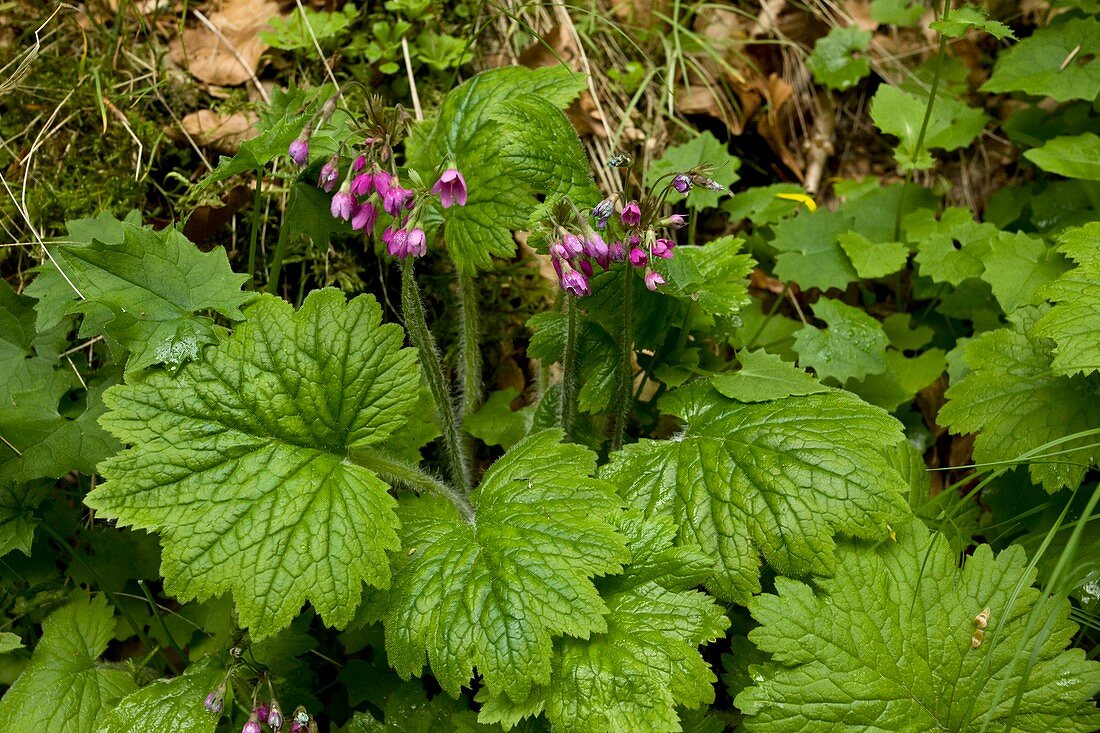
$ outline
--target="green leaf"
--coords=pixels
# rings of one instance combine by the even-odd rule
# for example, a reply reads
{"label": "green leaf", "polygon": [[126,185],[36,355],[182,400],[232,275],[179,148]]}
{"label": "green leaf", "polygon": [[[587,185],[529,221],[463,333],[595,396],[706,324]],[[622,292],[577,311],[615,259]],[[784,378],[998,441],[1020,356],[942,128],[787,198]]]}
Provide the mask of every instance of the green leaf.
{"label": "green leaf", "polygon": [[579,207],[593,205],[600,199],[600,193],[594,182],[588,157],[569,118],[556,105],[539,96],[527,95],[502,103],[493,113],[493,117],[503,125],[504,160],[510,171],[542,194],[557,194],[570,197]]}
{"label": "green leaf", "polygon": [[760,187],[754,187],[740,192],[723,202],[721,207],[734,223],[746,218],[756,225],[775,223],[790,215],[804,205],[800,201],[781,197],[785,195],[805,196],[807,191],[801,186],[789,183],[781,183]]}
{"label": "green leaf", "polygon": [[[536,97],[562,109],[585,87],[584,78],[561,66],[548,67],[532,70],[515,66],[480,73],[451,91],[441,106],[438,119],[417,125],[406,144],[409,167],[417,170],[425,180],[432,179],[438,166],[449,159],[463,172],[469,194],[467,205],[440,209],[445,223],[445,241],[450,255],[459,269],[467,273],[491,268],[491,256],[510,257],[516,252],[511,230],[524,228],[529,214],[537,203],[530,188],[513,167],[519,147],[507,149],[501,136],[508,128],[495,117],[504,113],[504,105],[524,97]],[[541,147],[527,152],[522,161],[526,169],[535,166],[534,159],[546,153]]]}
{"label": "green leaf", "polygon": [[[620,349],[615,339],[603,327],[589,319],[578,319],[577,338],[578,353],[584,355],[577,365],[582,387],[578,393],[578,406],[583,412],[598,413],[608,409],[619,385]],[[528,344],[528,354],[548,365],[562,360],[567,320],[565,314],[557,312],[543,312],[528,319],[527,325],[536,330]]]}
{"label": "green leaf", "polygon": [[909,404],[920,390],[932,383],[941,376],[946,368],[945,352],[939,349],[932,349],[915,357],[908,357],[898,351],[888,350],[885,355],[886,368],[883,373],[868,376],[861,380],[846,383],[845,388],[851,390],[870,403],[891,411],[903,404]]}
{"label": "green leaf", "polygon": [[1010,313],[1018,307],[1041,304],[1046,286],[1069,268],[1069,263],[1042,239],[1038,239],[1021,232],[1001,232],[989,242],[990,250],[981,257],[984,268],[981,278],[989,283],[993,292],[1005,313]]}
{"label": "green leaf", "polygon": [[268,21],[271,30],[259,32],[258,37],[264,44],[282,50],[314,50],[314,39],[323,46],[346,33],[348,28],[359,12],[353,3],[348,3],[342,11],[332,12],[318,11],[303,6],[286,18],[275,16]]}
{"label": "green leaf", "polygon": [[1100,50],[1100,21],[1095,18],[1069,18],[1063,22],[1037,29],[1033,34],[997,56],[992,76],[980,89],[985,92],[1012,92],[1017,91],[1039,96],[1049,96],[1061,102],[1073,99],[1094,100],[1100,92],[1100,59],[1095,57]]}
{"label": "green leaf", "polygon": [[[667,176],[660,182],[662,187],[671,183],[671,174],[685,172],[697,166],[705,165],[710,167],[709,177],[726,188],[725,192],[717,192],[695,185],[687,195],[686,203],[689,208],[699,210],[716,207],[720,198],[728,195],[730,186],[740,178],[737,172],[741,164],[740,159],[730,155],[727,147],[708,131],[704,131],[688,143],[668,148],[662,158],[651,165],[646,176],[647,185],[655,185],[660,178]],[[679,195],[674,190],[671,195]]]}
{"label": "green leaf", "polygon": [[966,35],[969,30],[973,29],[988,33],[1000,41],[1006,38],[1015,38],[1011,29],[1001,22],[989,19],[987,10],[982,7],[966,5],[950,11],[948,18],[935,21],[930,24],[930,28],[937,31],[950,38],[960,38]]}
{"label": "green leaf", "polygon": [[870,114],[875,124],[882,132],[899,138],[899,144],[895,150],[895,157],[902,171],[914,169],[920,170],[929,168],[935,163],[929,150],[938,149],[950,151],[967,146],[980,134],[989,118],[982,110],[969,107],[963,102],[947,96],[938,96],[935,100],[921,149],[917,148],[919,134],[925,115],[928,99],[883,83],[872,100]]}
{"label": "green leaf", "polygon": [[909,513],[900,495],[905,483],[881,456],[878,449],[901,439],[901,426],[884,412],[838,390],[747,405],[721,396],[708,383],[698,383],[676,390],[661,401],[662,410],[686,421],[685,431],[672,441],[643,440],[616,453],[602,475],[614,482],[629,505],[642,509],[647,516],[669,516],[678,528],[677,544],[695,544],[716,561],[715,573],[706,586],[722,599],[744,604],[759,589],[760,554],[780,573],[830,575],[834,562],[834,533],[880,539],[888,535],[888,523],[898,523]]}
{"label": "green leaf", "polygon": [[24,646],[20,637],[16,634],[9,632],[0,632],[0,654],[6,654],[12,651],[22,648]]}
{"label": "green leaf", "polygon": [[509,388],[491,393],[482,406],[475,413],[464,420],[463,427],[468,433],[489,445],[496,445],[508,449],[517,443],[525,436],[532,426],[534,417],[534,406],[530,405],[514,412],[509,405],[520,395],[516,390]]}
{"label": "green leaf", "polygon": [[[177,230],[170,228],[157,232],[129,224],[122,224],[123,240],[116,244],[94,241],[81,245],[56,244],[47,246],[57,264],[84,297],[67,308],[72,313],[108,312],[110,316],[103,329],[105,334],[130,349],[127,372],[137,371],[159,363],[175,368],[197,357],[203,345],[217,341],[217,331],[212,319],[198,314],[204,311],[214,311],[231,320],[242,319],[240,307],[253,296],[240,290],[248,276],[234,274],[221,247],[204,254]],[[81,336],[99,335],[89,332],[86,321]]]}
{"label": "green leaf", "polygon": [[1077,263],[1076,267],[1063,274],[1044,288],[1043,293],[1056,304],[1036,325],[1033,333],[1037,336],[1053,339],[1056,344],[1052,368],[1062,375],[1088,374],[1100,369],[1100,342],[1096,336],[1100,331],[1100,223],[1091,223],[1082,227],[1066,231],[1059,238],[1059,250]]}
{"label": "green leaf", "polygon": [[6,479],[0,479],[0,557],[16,549],[30,557],[34,531],[39,522],[34,512],[46,497],[48,493],[48,485],[37,483],[20,484]]}
{"label": "green leaf", "polygon": [[372,296],[362,295],[348,302],[338,290],[312,291],[297,312],[281,299],[264,295],[247,310],[247,320],[217,347],[207,349],[202,364],[189,364],[175,377],[159,371],[108,391],[104,425],[132,447],[99,466],[107,481],[89,493],[85,503],[121,524],[160,532],[164,549],[162,570],[166,590],[182,599],[207,599],[231,590],[241,622],[257,641],[288,625],[308,599],[326,623],[340,627],[352,619],[364,583],[384,588],[390,579],[385,550],[397,548],[396,519],[387,486],[374,473],[347,461],[348,448],[376,447],[403,424],[417,397],[419,382],[413,349],[402,349],[403,333],[397,325],[380,326],[381,309]]}
{"label": "green leaf", "polygon": [[[264,125],[256,137],[242,141],[237,153],[232,157],[222,156],[217,167],[194,187],[194,192],[199,193],[208,189],[216,183],[227,180],[233,176],[242,173],[255,173],[262,170],[275,158],[288,155],[289,146],[300,134],[313,115],[314,110],[324,103],[324,99],[319,98],[314,100],[308,109],[299,113],[287,112],[268,126]],[[311,153],[316,154],[315,146],[311,138]]]}
{"label": "green leaf", "polygon": [[[1100,428],[1100,392],[1095,377],[1062,376],[1052,371],[1052,343],[1029,331],[1042,312],[1032,308],[1020,308],[1011,315],[1012,327],[986,333],[968,342],[964,348],[964,358],[971,371],[959,382],[946,391],[948,402],[940,411],[937,420],[955,433],[978,432],[973,453],[976,462],[1014,461],[1030,450],[1081,431]],[[1031,478],[1050,492],[1079,485],[1089,464],[1095,464],[1100,457],[1100,449],[1093,438],[1083,438],[1061,443],[1045,452],[1073,450],[1067,455],[1040,456],[1030,459]]]}
{"label": "green leaf", "polygon": [[436,695],[428,700],[422,685],[417,682],[407,682],[398,687],[386,700],[383,707],[384,723],[364,713],[356,713],[350,722],[341,729],[341,733],[475,733],[479,731],[500,731],[499,727],[482,725],[477,722],[477,713],[470,710],[463,700],[456,701],[447,695]]}
{"label": "green leaf", "polygon": [[[1100,714],[1091,698],[1100,683],[1100,663],[1086,661],[1082,649],[1065,650],[1077,627],[1069,620],[1070,602],[1057,598],[1044,599],[1031,585],[1035,577],[1021,548],[1013,547],[996,556],[986,544],[979,547],[960,571],[948,543],[913,520],[898,531],[898,543],[886,542],[873,549],[847,542],[839,551],[835,577],[814,582],[816,587],[782,577],[776,580],[777,595],[764,594],[750,601],[750,611],[761,624],[748,637],[774,660],[760,669],[757,684],[738,695],[735,704],[749,716],[748,729],[763,733],[817,730],[966,731],[1010,729],[1027,733],[1086,733],[1100,727]],[[982,643],[972,648],[977,616],[986,608],[990,609]]]}
{"label": "green leaf", "polygon": [[935,331],[932,327],[925,325],[911,326],[912,316],[908,313],[894,313],[883,320],[882,325],[892,347],[902,351],[915,351],[927,345],[934,337]]}
{"label": "green leaf", "polygon": [[870,279],[883,277],[898,271],[907,263],[909,249],[901,242],[873,242],[862,234],[853,231],[843,233],[838,236],[838,242],[851,262],[859,277]]}
{"label": "green leaf", "polygon": [[664,274],[668,285],[661,291],[695,302],[704,313],[716,316],[734,317],[749,300],[747,278],[755,262],[749,254],[739,254],[744,240],[730,236],[723,236],[701,246],[690,246],[678,247],[673,258],[669,260],[655,260],[654,266]]}
{"label": "green leaf", "polygon": [[860,278],[838,242],[838,236],[852,228],[852,219],[844,215],[823,209],[812,213],[804,211],[775,225],[775,237],[770,244],[780,252],[776,259],[775,274],[783,280],[796,282],[804,289],[815,287],[825,290],[832,288],[841,288]]}
{"label": "green leaf", "polygon": [[903,230],[907,241],[916,244],[918,251],[915,259],[920,268],[921,274],[932,278],[936,282],[945,282],[958,287],[967,278],[980,278],[984,271],[983,258],[990,252],[992,240],[1000,234],[993,225],[975,222],[970,210],[952,207],[945,210],[937,222],[934,210],[923,209],[907,215],[903,220]]}
{"label": "green leaf", "polygon": [[916,0],[871,0],[871,17],[880,24],[891,24],[903,28],[915,26],[928,9],[923,3]]}
{"label": "green leaf", "polygon": [[545,431],[525,438],[489,469],[471,499],[476,511],[476,522],[468,524],[450,502],[428,495],[401,502],[401,545],[409,550],[396,556],[389,611],[385,620],[386,648],[390,663],[404,677],[419,673],[427,660],[441,687],[455,697],[477,669],[490,691],[522,701],[535,686],[550,682],[552,638],[564,634],[581,637],[606,630],[606,607],[592,583],[591,576],[618,572],[627,555],[622,541],[608,522],[620,504],[610,485],[590,477],[597,456],[581,446],[560,443],[560,431]]}
{"label": "green leaf", "polygon": [[711,383],[717,391],[727,397],[743,402],[766,402],[794,395],[804,395],[828,392],[829,388],[819,383],[813,376],[776,356],[759,351],[738,353],[741,369],[734,373],[715,376],[711,379]]}
{"label": "green leaf", "polygon": [[129,673],[97,661],[113,637],[115,625],[113,611],[102,594],[86,600],[77,600],[53,612],[43,623],[43,635],[34,651],[29,664],[0,701],[0,718],[10,730],[44,733],[95,733],[100,731],[104,717],[116,701],[137,688]]}
{"label": "green leaf", "polygon": [[207,657],[188,667],[183,675],[175,678],[159,680],[128,695],[113,705],[103,720],[102,733],[146,733],[150,731],[170,731],[174,733],[214,733],[219,717],[206,710],[204,704],[205,697],[218,686],[226,672],[213,657]]}
{"label": "green leaf", "polygon": [[1059,136],[1045,142],[1042,146],[1025,151],[1024,156],[1043,170],[1070,178],[1092,180],[1100,180],[1100,137],[1092,133],[1085,133],[1075,136]]}
{"label": "green leaf", "polygon": [[833,378],[842,384],[849,379],[859,379],[871,374],[879,374],[886,370],[885,353],[888,341],[880,322],[860,309],[830,298],[822,298],[812,306],[815,316],[829,325],[827,329],[819,329],[809,324],[795,335],[795,350],[799,355],[799,365],[812,367],[820,379]]}
{"label": "green leaf", "polygon": [[865,31],[856,26],[835,27],[825,36],[816,41],[813,52],[808,59],[808,65],[813,73],[816,82],[831,89],[842,91],[850,88],[870,73],[869,60],[864,56],[857,56],[868,49],[872,35],[870,31]]}
{"label": "green leaf", "polygon": [[682,730],[676,705],[694,709],[713,702],[716,677],[697,648],[722,636],[729,623],[721,608],[708,595],[691,589],[708,578],[713,560],[693,546],[675,546],[676,530],[668,516],[659,516],[644,522],[636,511],[620,522],[620,530],[627,539],[632,558],[623,575],[601,580],[601,594],[608,607],[607,631],[584,639],[569,638],[561,640],[554,662],[554,672],[544,706],[555,733],[604,733],[608,731],[649,731],[663,733]]}

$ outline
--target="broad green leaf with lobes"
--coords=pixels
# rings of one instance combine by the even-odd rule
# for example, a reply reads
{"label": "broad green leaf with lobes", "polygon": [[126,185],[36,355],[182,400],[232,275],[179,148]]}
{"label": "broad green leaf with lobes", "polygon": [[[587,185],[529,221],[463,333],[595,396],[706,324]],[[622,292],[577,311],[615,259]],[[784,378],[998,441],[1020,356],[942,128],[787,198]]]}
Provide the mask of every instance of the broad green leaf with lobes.
{"label": "broad green leaf with lobes", "polygon": [[839,235],[838,242],[861,278],[879,278],[898,271],[905,266],[909,252],[908,248],[901,242],[873,242],[862,234],[852,231]]}
{"label": "broad green leaf with lobes", "polygon": [[859,379],[871,374],[879,374],[886,370],[885,353],[888,340],[880,322],[860,309],[848,305],[838,300],[823,297],[812,306],[815,317],[826,322],[827,328],[821,330],[809,324],[795,335],[795,350],[799,355],[799,365],[812,367],[820,379],[833,378],[842,383],[850,379]]}
{"label": "broad green leaf with lobes", "polygon": [[739,253],[744,240],[725,235],[702,246],[677,247],[674,258],[667,260],[656,259],[653,266],[662,271],[668,284],[661,291],[694,301],[703,312],[711,315],[729,317],[735,316],[750,300],[747,279],[755,262],[750,255]]}
{"label": "broad green leaf with lobes", "polygon": [[489,468],[471,499],[477,518],[470,524],[449,501],[427,495],[402,502],[400,513],[403,551],[395,556],[394,580],[385,623],[387,658],[403,677],[420,673],[426,660],[443,689],[455,697],[477,670],[490,692],[523,701],[535,686],[550,682],[552,639],[563,634],[582,637],[608,630],[604,617],[608,610],[592,582],[592,576],[618,572],[629,555],[610,523],[621,504],[609,483],[589,477],[595,468],[595,455],[581,446],[560,443],[560,431],[544,431],[525,438]]}
{"label": "broad green leaf with lobes", "polygon": [[116,701],[135,690],[136,686],[130,673],[101,663],[98,659],[114,636],[115,625],[114,614],[103,595],[96,595],[87,600],[76,600],[51,613],[43,623],[43,636],[34,650],[29,664],[0,700],[0,720],[11,733],[96,733],[101,730],[104,718]]}
{"label": "broad green leaf with lobes", "polygon": [[1070,18],[1036,30],[1032,35],[999,54],[991,77],[980,89],[986,92],[1011,92],[1018,91],[1033,95],[1051,97],[1061,102],[1073,99],[1094,100],[1100,92],[1100,59],[1095,57],[1100,50],[1100,21],[1095,18]]}
{"label": "broad green leaf with lobes", "polygon": [[871,16],[876,22],[896,25],[903,28],[914,26],[927,11],[927,7],[922,3],[916,0],[871,0]]}
{"label": "broad green leaf with lobes", "polygon": [[882,132],[899,138],[899,144],[895,150],[895,156],[902,170],[930,168],[934,162],[929,150],[933,149],[954,150],[969,145],[981,132],[989,118],[980,110],[947,96],[936,96],[922,146],[918,151],[917,144],[927,105],[928,99],[883,83],[871,102],[870,113],[875,124]]}
{"label": "broad green leaf with lobes", "polygon": [[965,36],[969,30],[974,29],[988,33],[999,40],[1006,38],[1014,38],[1012,30],[1004,24],[998,21],[990,19],[985,8],[967,5],[952,10],[947,18],[935,21],[930,24],[931,28],[951,38],[959,38]]}
{"label": "broad green leaf with lobes", "polygon": [[711,383],[717,391],[727,397],[743,402],[762,402],[780,399],[793,395],[803,395],[828,392],[829,388],[819,383],[813,376],[776,356],[763,351],[741,352],[737,357],[742,367],[735,373],[717,375],[711,379]]}
{"label": "broad green leaf with lobes", "polygon": [[903,220],[903,229],[906,239],[917,246],[918,252],[915,259],[922,275],[927,275],[937,282],[944,282],[958,286],[966,279],[980,277],[984,271],[983,259],[990,251],[992,239],[999,235],[997,228],[989,224],[976,222],[969,210],[957,207],[952,207],[945,210],[937,221],[934,210],[924,209],[906,215]]}
{"label": "broad green leaf with lobes", "polygon": [[744,604],[759,589],[760,555],[780,573],[831,575],[834,562],[834,534],[881,539],[889,534],[888,525],[900,523],[909,512],[901,496],[905,483],[880,455],[879,448],[901,440],[901,425],[879,408],[870,406],[849,393],[836,390],[757,403],[743,403],[721,396],[706,382],[677,389],[662,400],[662,410],[685,421],[685,431],[672,441],[643,440],[616,453],[602,475],[616,485],[629,506],[642,509],[647,517],[668,516],[678,528],[677,544],[696,544],[717,563],[707,586],[722,599]]}
{"label": "broad green leaf with lobes", "polygon": [[1053,339],[1056,344],[1052,366],[1061,375],[1090,374],[1100,368],[1100,223],[1091,223],[1082,227],[1066,231],[1059,237],[1060,251],[1076,262],[1076,266],[1045,287],[1044,294],[1056,304],[1036,325],[1034,335]]}
{"label": "broad green leaf with lobes", "polygon": [[1040,147],[1029,149],[1024,152],[1024,156],[1043,170],[1070,178],[1098,181],[1100,177],[1100,137],[1092,133],[1083,133],[1075,136],[1058,136],[1047,141]]}
{"label": "broad green leaf with lobes", "polygon": [[347,302],[341,291],[326,289],[312,292],[297,312],[281,299],[265,295],[247,309],[247,319],[226,341],[205,351],[202,364],[190,363],[176,376],[157,371],[108,391],[103,425],[132,447],[103,463],[99,470],[106,479],[85,500],[102,517],[162,534],[164,588],[182,600],[207,599],[232,591],[240,621],[257,641],[288,625],[308,600],[328,625],[340,626],[352,620],[364,583],[384,588],[390,582],[386,550],[397,549],[395,505],[386,485],[373,472],[347,461],[348,448],[377,447],[403,425],[417,398],[419,379],[414,350],[401,348],[404,333],[397,325],[381,325],[381,308],[366,294]]}
{"label": "broad green leaf with lobes", "polygon": [[[234,274],[222,247],[203,253],[177,230],[170,228],[158,232],[124,223],[122,243],[112,244],[97,241],[79,245],[57,244],[47,246],[57,264],[83,297],[67,309],[73,313],[109,314],[104,327],[105,334],[130,349],[127,371],[137,371],[159,363],[175,368],[197,357],[203,345],[217,341],[217,330],[212,319],[199,314],[204,311],[214,311],[231,320],[241,320],[240,308],[253,297],[240,289],[249,276]],[[87,322],[81,332],[82,336],[97,335],[88,332]]]}
{"label": "broad green leaf with lobes", "polygon": [[[1052,441],[1059,441],[1078,432],[1100,428],[1100,387],[1095,376],[1062,376],[1052,370],[1052,342],[1037,335],[1033,327],[1043,311],[1033,308],[1021,308],[1010,315],[1011,327],[991,331],[969,341],[964,348],[964,358],[971,371],[946,391],[947,402],[939,412],[938,421],[956,433],[978,432],[974,445],[974,459],[979,462],[1012,461]],[[1032,479],[1051,493],[1065,486],[1074,489],[1082,480],[1088,465],[1095,465],[1100,458],[1095,438],[1087,437],[1059,443],[1045,452],[1074,451],[1065,455],[1033,456],[1029,468]]]}
{"label": "broad green leaf with lobes", "polygon": [[217,662],[215,657],[210,656],[194,663],[179,677],[159,680],[128,695],[113,705],[104,718],[101,733],[147,733],[154,731],[177,733],[214,733],[220,716],[212,714],[203,706],[206,696],[217,687],[225,676],[225,670]]}
{"label": "broad green leaf with lobes", "polygon": [[30,557],[34,533],[39,521],[34,512],[50,492],[48,484],[34,483],[18,483],[5,479],[0,479],[0,557],[16,549]]}
{"label": "broad green leaf with lobes", "polygon": [[775,237],[770,244],[780,252],[776,259],[775,274],[785,281],[797,282],[804,289],[817,287],[823,290],[831,288],[844,288],[848,283],[858,280],[859,276],[848,257],[838,243],[838,237],[852,228],[853,219],[840,213],[822,209],[812,213],[804,211],[775,225]]}
{"label": "broad green leaf with lobes", "polygon": [[[836,575],[815,581],[816,591],[804,582],[777,577],[775,595],[765,594],[751,600],[748,608],[761,625],[749,633],[749,638],[774,661],[758,667],[757,683],[736,697],[736,705],[748,715],[746,730],[761,733],[838,730],[897,731],[901,732],[1011,730],[1023,733],[1089,733],[1100,728],[1100,712],[1091,698],[1100,684],[1100,663],[1086,660],[1082,649],[1065,650],[1077,628],[1069,619],[1070,602],[1057,598],[1042,599],[1022,548],[1012,546],[995,557],[988,545],[979,546],[960,571],[948,542],[915,520],[898,529],[898,540],[870,548],[847,542],[839,549]],[[989,608],[988,625],[979,646],[972,647],[977,615]],[[1049,635],[1042,634],[1045,619],[1050,619]],[[1039,621],[1029,616],[1034,607]]]}
{"label": "broad green leaf with lobes", "polygon": [[[981,258],[984,265],[983,280],[989,283],[994,294],[1005,313],[1009,313],[1021,306],[1035,306],[1043,303],[1047,286],[1069,268],[1069,262],[1042,239],[1034,237],[1022,232],[999,232],[989,242],[989,251]],[[1082,287],[1087,289],[1088,283],[1082,283]]]}
{"label": "broad green leaf with lobes", "polygon": [[[631,558],[623,574],[602,579],[596,583],[608,608],[606,632],[592,634],[588,639],[568,638],[560,640],[555,651],[552,680],[543,697],[523,713],[543,709],[556,733],[605,733],[609,731],[641,731],[666,733],[683,729],[677,707],[696,708],[713,703],[716,677],[699,652],[699,646],[721,637],[729,623],[721,608],[708,595],[691,589],[709,577],[712,561],[695,547],[674,545],[676,530],[667,516],[643,521],[638,511],[626,515],[618,526],[628,543]],[[482,708],[479,720],[515,723],[515,716],[496,715],[497,710],[508,712],[499,699],[488,698]]]}
{"label": "broad green leaf with lobes", "polygon": [[856,54],[866,52],[869,46],[872,34],[855,26],[833,28],[827,35],[817,40],[813,51],[808,60],[808,64],[817,82],[832,89],[843,91],[853,86],[870,72],[869,60],[864,56],[857,57]]}
{"label": "broad green leaf with lobes", "polygon": [[450,161],[463,173],[469,193],[467,205],[440,209],[445,222],[445,241],[450,255],[458,268],[464,272],[484,270],[491,266],[493,256],[508,257],[516,252],[511,230],[525,228],[528,215],[537,203],[530,187],[515,168],[517,157],[524,151],[529,158],[520,159],[524,171],[535,165],[535,159],[546,157],[542,148],[523,151],[519,141],[509,148],[503,138],[507,127],[496,116],[505,112],[505,105],[526,97],[536,97],[561,109],[585,88],[585,77],[558,66],[531,70],[521,67],[507,67],[478,74],[449,93],[442,104],[437,119],[426,121],[415,127],[407,142],[408,163],[426,180],[430,179],[440,165]]}

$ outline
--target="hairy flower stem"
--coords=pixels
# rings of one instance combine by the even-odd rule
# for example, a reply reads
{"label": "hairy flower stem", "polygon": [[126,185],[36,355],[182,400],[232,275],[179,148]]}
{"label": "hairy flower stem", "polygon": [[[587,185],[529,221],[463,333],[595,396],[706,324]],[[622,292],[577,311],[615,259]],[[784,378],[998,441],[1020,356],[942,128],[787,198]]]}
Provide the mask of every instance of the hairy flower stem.
{"label": "hairy flower stem", "polygon": [[[479,341],[480,333],[480,312],[476,282],[469,274],[458,274],[458,287],[461,329],[461,345],[462,351],[461,374],[462,379],[461,412],[463,422],[482,405],[482,358]],[[464,437],[464,447],[468,466],[472,464],[474,447],[472,435]]]}
{"label": "hairy flower stem", "polygon": [[576,298],[566,295],[562,302],[567,314],[564,351],[562,359],[562,377],[560,401],[560,424],[567,442],[571,440],[575,417],[577,396],[576,349],[577,314],[578,303]]}
{"label": "hairy flower stem", "polygon": [[412,344],[417,348],[421,365],[427,378],[439,421],[452,480],[466,494],[469,490],[469,473],[454,404],[451,387],[443,372],[441,360],[435,341],[428,328],[422,299],[415,279],[413,261],[410,257],[403,265],[401,297],[403,315]]}
{"label": "hairy flower stem", "polygon": [[620,344],[622,359],[621,363],[619,391],[617,402],[617,409],[612,439],[611,450],[615,451],[621,448],[625,437],[626,427],[631,415],[633,399],[631,390],[633,373],[632,355],[633,351],[633,296],[634,274],[628,267],[624,272],[623,309],[623,330]]}
{"label": "hairy flower stem", "polygon": [[256,276],[255,265],[261,216],[260,209],[262,197],[262,189],[263,167],[256,169],[256,181],[255,185],[253,207],[251,217],[251,227],[248,260],[248,273],[254,282]]}
{"label": "hairy flower stem", "polygon": [[353,449],[349,457],[356,464],[374,471],[386,480],[403,484],[421,493],[426,492],[435,493],[449,500],[458,510],[468,523],[474,524],[476,513],[463,491],[459,490],[424,471],[417,466],[381,452],[373,448],[357,450]]}

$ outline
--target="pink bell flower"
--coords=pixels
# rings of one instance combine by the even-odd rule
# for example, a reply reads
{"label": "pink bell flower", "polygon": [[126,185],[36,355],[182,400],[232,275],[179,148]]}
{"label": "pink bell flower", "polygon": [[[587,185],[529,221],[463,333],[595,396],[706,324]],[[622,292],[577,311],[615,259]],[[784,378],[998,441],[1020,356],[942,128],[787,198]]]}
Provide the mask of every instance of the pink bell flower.
{"label": "pink bell flower", "polygon": [[465,206],[468,196],[466,183],[462,174],[455,168],[451,167],[444,171],[431,190],[432,194],[439,195],[443,208],[447,208],[456,203],[460,206]]}

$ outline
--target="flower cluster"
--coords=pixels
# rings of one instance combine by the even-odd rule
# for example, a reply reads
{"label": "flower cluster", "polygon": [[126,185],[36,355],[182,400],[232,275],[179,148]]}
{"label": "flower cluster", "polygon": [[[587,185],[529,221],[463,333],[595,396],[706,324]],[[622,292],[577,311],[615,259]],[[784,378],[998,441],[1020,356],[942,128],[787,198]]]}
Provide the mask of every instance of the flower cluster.
{"label": "flower cluster", "polygon": [[[365,138],[363,152],[354,158],[341,177],[341,154],[336,154],[323,164],[318,175],[317,186],[327,193],[333,193],[329,210],[333,217],[350,223],[352,229],[372,235],[382,213],[390,218],[381,236],[389,254],[400,259],[423,256],[426,252],[426,234],[419,224],[428,192],[404,186],[396,170],[392,165],[393,150],[401,120],[399,109],[384,120],[372,123],[376,133]],[[451,166],[442,171],[429,193],[439,197],[442,207],[465,206],[468,196],[465,178],[456,167]],[[306,126],[298,139],[290,144],[288,154],[299,167],[308,166],[311,126]],[[377,107],[377,102],[373,102],[368,117],[376,121],[384,117]],[[322,125],[332,113],[323,110]]]}
{"label": "flower cluster", "polygon": [[595,230],[584,220],[570,214],[573,206],[566,201],[553,208],[550,218],[551,233],[549,253],[561,287],[570,294],[580,297],[590,294],[590,280],[597,266],[607,270],[615,263],[626,263],[630,266],[644,271],[643,279],[648,289],[655,290],[666,282],[663,276],[652,266],[656,259],[671,259],[677,243],[667,236],[657,236],[660,231],[679,229],[687,224],[683,215],[676,214],[657,220],[651,203],[632,200],[623,203],[621,196],[616,195],[603,200],[592,209],[591,215],[595,223]]}
{"label": "flower cluster", "polygon": [[[266,724],[272,733],[278,733],[282,731],[285,720],[275,696],[272,684],[265,674],[260,683],[254,688],[252,696],[252,710],[246,722],[242,728],[241,733],[263,733],[262,725]],[[224,700],[236,667],[229,669],[218,688],[208,694],[203,705],[210,713],[220,716],[224,705]],[[258,693],[265,680],[270,698],[269,703],[257,702]],[[292,725],[291,731],[315,731],[315,728]],[[303,708],[294,711],[306,716],[306,726],[310,722]]]}

